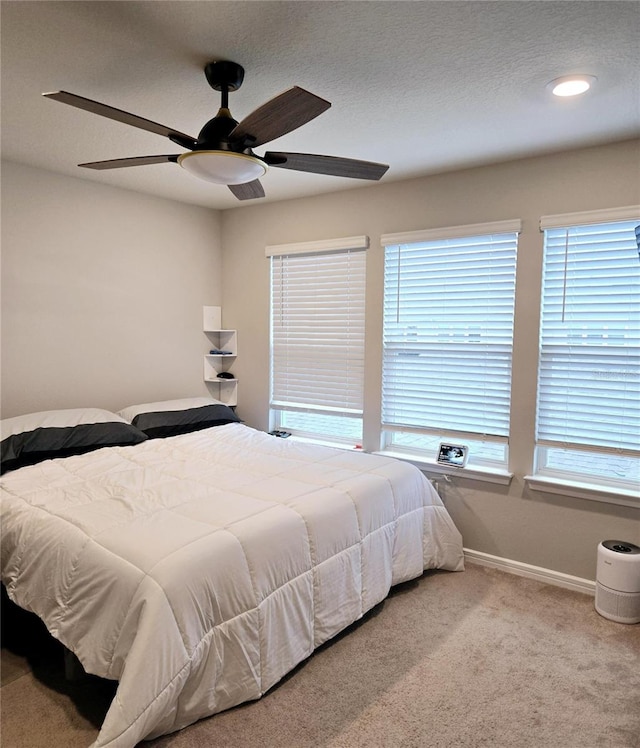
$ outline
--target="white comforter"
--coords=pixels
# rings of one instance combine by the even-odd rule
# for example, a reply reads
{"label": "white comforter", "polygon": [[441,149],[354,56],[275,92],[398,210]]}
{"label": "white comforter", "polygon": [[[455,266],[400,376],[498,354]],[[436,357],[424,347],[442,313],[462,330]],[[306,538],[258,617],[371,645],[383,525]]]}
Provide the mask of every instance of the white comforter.
{"label": "white comforter", "polygon": [[38,614],[55,637],[75,653],[88,672],[120,682],[94,747],[128,748],[140,741],[179,729],[203,717],[260,696],[314,650],[386,597],[391,585],[419,576],[425,568],[463,569],[462,540],[433,487],[418,469],[397,460],[278,439],[237,423],[194,433],[42,463],[6,474],[2,480],[2,579],[15,603]]}

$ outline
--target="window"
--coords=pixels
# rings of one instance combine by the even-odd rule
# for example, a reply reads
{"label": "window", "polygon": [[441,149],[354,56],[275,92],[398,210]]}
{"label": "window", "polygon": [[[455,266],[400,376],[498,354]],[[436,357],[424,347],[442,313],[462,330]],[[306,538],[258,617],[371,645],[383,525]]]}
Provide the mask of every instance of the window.
{"label": "window", "polygon": [[510,413],[511,368],[516,255],[520,221],[518,220],[382,237],[385,248],[382,412],[384,438],[382,448],[435,460],[441,439],[469,445],[468,465],[506,469]]}
{"label": "window", "polygon": [[640,261],[637,234],[640,223],[640,209],[632,208],[613,212],[614,220],[602,220],[602,213],[544,217],[540,223],[544,233],[544,261],[538,387],[536,474],[545,476],[606,486],[612,491],[638,493],[640,481]]}
{"label": "window", "polygon": [[362,443],[365,301],[365,270],[367,237],[353,237],[329,242],[314,242],[266,248],[271,258],[271,426],[299,436],[355,446]]}

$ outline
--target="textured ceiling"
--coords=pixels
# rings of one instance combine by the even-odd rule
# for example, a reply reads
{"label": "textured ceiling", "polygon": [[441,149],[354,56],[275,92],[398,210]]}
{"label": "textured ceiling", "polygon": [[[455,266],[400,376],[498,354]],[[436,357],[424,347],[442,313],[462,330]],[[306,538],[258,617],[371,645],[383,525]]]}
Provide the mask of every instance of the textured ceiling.
{"label": "textured ceiling", "polygon": [[[313,121],[259,149],[309,152],[380,161],[391,165],[383,181],[395,181],[443,171],[637,136],[640,132],[640,2],[608,1],[410,1],[204,1],[31,2],[2,0],[2,152],[4,158],[103,183],[219,209],[254,204],[261,201],[238,202],[226,187],[200,182],[173,163],[97,172],[76,168],[83,161],[177,152],[176,147],[164,138],[43,98],[40,93],[62,89],[117,107],[193,135],[217,112],[220,95],[208,86],[202,70],[209,60],[228,59],[241,63],[246,72],[242,89],[230,95],[230,109],[236,120],[295,84],[331,101],[333,107]],[[271,168],[262,181],[269,201],[358,187],[371,183]],[[590,73],[599,79],[590,93],[573,100],[558,100],[545,88],[549,80],[570,73]]]}

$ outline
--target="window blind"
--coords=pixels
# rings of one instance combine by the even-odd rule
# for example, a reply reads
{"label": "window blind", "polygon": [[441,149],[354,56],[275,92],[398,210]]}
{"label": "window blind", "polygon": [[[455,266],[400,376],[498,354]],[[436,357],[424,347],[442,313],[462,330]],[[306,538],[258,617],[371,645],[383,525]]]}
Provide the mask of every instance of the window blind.
{"label": "window blind", "polygon": [[537,439],[539,445],[627,451],[640,449],[640,261],[635,231],[640,219],[561,227],[552,227],[544,229],[544,263],[538,391]]}
{"label": "window blind", "polygon": [[333,413],[362,414],[363,402],[366,252],[361,248],[345,250],[271,256],[272,317],[271,334],[272,408],[298,408]]}
{"label": "window blind", "polygon": [[414,427],[437,432],[489,435],[506,438],[509,430],[509,418],[516,253],[519,221],[499,223],[500,233],[492,232],[493,225],[473,226],[477,234],[471,235],[461,227],[438,231],[433,240],[385,245],[383,369],[383,399],[382,416],[385,427]]}

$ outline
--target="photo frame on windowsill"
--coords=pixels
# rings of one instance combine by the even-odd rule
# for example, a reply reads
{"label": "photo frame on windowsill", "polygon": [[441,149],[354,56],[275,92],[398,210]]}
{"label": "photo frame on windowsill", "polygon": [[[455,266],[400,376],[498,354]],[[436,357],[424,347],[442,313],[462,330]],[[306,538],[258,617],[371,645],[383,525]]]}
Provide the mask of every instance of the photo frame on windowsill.
{"label": "photo frame on windowsill", "polygon": [[437,463],[460,468],[466,465],[468,457],[468,446],[464,445],[451,444],[447,443],[441,443],[438,450]]}

